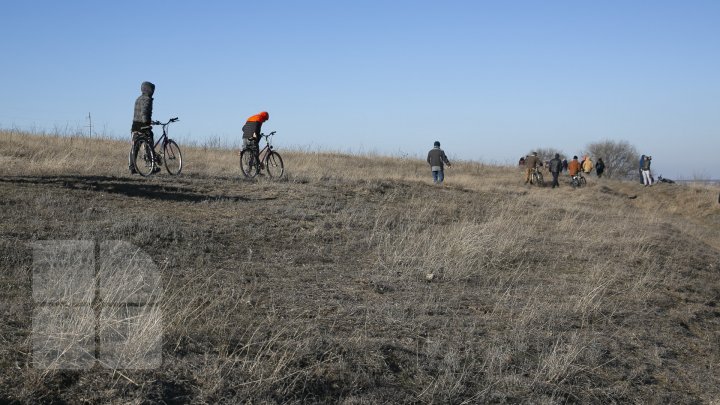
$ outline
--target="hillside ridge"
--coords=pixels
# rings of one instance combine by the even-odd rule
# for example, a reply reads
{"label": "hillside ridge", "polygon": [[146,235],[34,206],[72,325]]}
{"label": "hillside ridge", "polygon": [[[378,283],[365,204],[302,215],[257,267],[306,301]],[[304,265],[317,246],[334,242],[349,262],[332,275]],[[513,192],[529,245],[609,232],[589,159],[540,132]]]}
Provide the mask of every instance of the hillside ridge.
{"label": "hillside ridge", "polygon": [[[525,186],[519,169],[461,161],[448,171],[445,186],[433,185],[426,162],[388,157],[342,155],[280,150],[289,174],[279,182],[263,177],[248,181],[239,175],[236,151],[183,148],[187,164],[181,177],[160,174],[146,179],[126,174],[126,142],[17,136],[0,138],[0,334],[0,402],[84,402],[179,403],[195,402],[340,403],[478,402],[601,403],[627,402],[712,403],[720,398],[720,308],[717,187],[671,184],[643,187],[636,183],[590,178],[586,188],[574,190],[563,181],[559,190]],[[165,293],[157,308],[162,312],[161,365],[147,369],[106,368],[97,363],[90,369],[45,369],[35,356],[39,343],[58,338],[53,329],[37,329],[38,305],[33,296],[34,246],[42,241],[121,241],[142,250],[158,268]],[[132,353],[144,353],[140,339],[128,346]],[[102,330],[107,325],[101,318],[92,323]],[[69,322],[60,325],[74,332],[77,324]],[[98,335],[99,349],[107,343]]]}

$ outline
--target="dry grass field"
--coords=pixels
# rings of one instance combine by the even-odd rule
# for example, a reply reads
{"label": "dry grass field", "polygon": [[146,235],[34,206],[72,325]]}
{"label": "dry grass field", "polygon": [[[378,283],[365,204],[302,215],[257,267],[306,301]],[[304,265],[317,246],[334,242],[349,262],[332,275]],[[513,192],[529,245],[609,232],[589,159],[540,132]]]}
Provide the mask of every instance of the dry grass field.
{"label": "dry grass field", "polygon": [[[281,138],[275,141],[286,162],[287,176],[279,181],[240,178],[236,151],[201,147],[183,148],[185,163],[182,176],[157,175],[146,179],[127,174],[127,142],[36,135],[5,131],[0,139],[0,403],[528,403],[720,403],[720,210],[717,187],[667,184],[644,188],[638,183],[589,178],[587,187],[573,191],[565,179],[560,189],[527,187],[518,169],[460,161],[447,171],[445,186],[433,186],[427,164],[422,160],[282,150]],[[124,241],[142,249],[158,268],[163,295],[145,319],[162,323],[161,363],[149,368],[117,368],[99,364],[80,370],[47,368],[33,357],[33,342],[44,329],[33,328],[39,314],[33,296],[33,245],[55,240]],[[79,319],[75,328],[112,327],[102,315],[98,320]],[[154,336],[137,327],[137,342],[151,341]],[[149,343],[139,343],[127,350],[144,350]]]}

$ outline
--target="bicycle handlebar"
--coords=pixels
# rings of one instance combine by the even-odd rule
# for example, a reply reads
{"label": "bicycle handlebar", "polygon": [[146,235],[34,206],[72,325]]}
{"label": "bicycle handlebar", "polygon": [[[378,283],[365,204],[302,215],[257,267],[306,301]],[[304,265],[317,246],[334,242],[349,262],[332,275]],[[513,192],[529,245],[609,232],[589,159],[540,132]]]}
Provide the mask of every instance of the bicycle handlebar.
{"label": "bicycle handlebar", "polygon": [[162,125],[164,126],[169,124],[170,123],[176,122],[180,120],[179,119],[178,117],[175,117],[168,120],[168,122],[164,123],[163,123],[159,121],[153,121],[152,120],[151,125]]}

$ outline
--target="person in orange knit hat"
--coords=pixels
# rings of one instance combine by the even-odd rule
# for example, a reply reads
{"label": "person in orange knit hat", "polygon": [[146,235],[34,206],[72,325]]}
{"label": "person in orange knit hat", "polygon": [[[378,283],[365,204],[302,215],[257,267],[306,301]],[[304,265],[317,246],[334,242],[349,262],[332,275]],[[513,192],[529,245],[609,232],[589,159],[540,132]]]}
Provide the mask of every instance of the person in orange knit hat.
{"label": "person in orange knit hat", "polygon": [[250,146],[253,146],[257,147],[260,140],[261,127],[263,123],[269,120],[269,113],[264,111],[252,116],[248,118],[245,124],[242,128],[243,136],[243,149],[244,149]]}

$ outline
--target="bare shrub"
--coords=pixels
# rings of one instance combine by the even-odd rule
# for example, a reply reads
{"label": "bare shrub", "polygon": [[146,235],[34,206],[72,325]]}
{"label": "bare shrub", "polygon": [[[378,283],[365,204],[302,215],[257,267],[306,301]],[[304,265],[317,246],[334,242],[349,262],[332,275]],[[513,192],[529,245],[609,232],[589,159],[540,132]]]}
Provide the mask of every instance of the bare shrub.
{"label": "bare shrub", "polygon": [[606,140],[598,142],[591,143],[586,146],[587,152],[596,162],[601,157],[605,165],[604,177],[623,179],[636,177],[638,170],[639,155],[635,147],[626,141],[621,141]]}
{"label": "bare shrub", "polygon": [[543,147],[532,150],[538,153],[538,157],[540,158],[542,162],[546,162],[554,158],[557,153],[560,159],[562,160],[567,158],[564,152],[559,149],[551,147]]}

